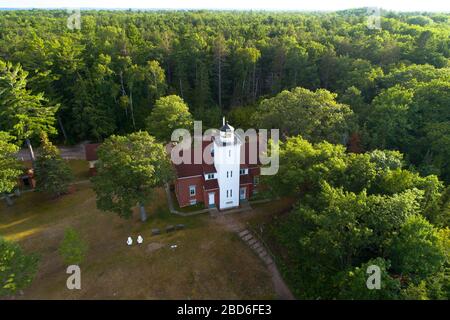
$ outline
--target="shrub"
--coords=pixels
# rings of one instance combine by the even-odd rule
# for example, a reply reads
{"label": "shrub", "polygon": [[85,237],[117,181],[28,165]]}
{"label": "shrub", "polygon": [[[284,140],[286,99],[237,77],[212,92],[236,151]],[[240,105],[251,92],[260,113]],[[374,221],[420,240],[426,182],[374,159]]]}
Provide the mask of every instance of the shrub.
{"label": "shrub", "polygon": [[85,257],[88,247],[87,242],[83,241],[77,231],[71,228],[67,228],[65,232],[63,241],[61,243],[59,248],[59,252],[62,257],[64,261],[67,265],[78,265],[82,263]]}
{"label": "shrub", "polygon": [[29,255],[25,254],[19,245],[0,238],[0,296],[6,296],[15,294],[19,290],[23,289],[31,283],[36,273],[39,259],[36,255]]}

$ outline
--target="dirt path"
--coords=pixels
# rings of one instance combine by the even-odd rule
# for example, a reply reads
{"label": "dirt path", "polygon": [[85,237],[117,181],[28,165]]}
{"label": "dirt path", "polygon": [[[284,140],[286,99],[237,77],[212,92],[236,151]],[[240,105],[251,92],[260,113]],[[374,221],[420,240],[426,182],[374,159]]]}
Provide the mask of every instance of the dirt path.
{"label": "dirt path", "polygon": [[215,217],[214,220],[218,223],[222,225],[228,230],[236,233],[247,245],[251,249],[256,253],[265,264],[271,275],[273,285],[278,298],[281,300],[295,300],[295,298],[281,276],[276,265],[264,244],[247,229],[243,223],[234,217],[234,214],[223,214]]}

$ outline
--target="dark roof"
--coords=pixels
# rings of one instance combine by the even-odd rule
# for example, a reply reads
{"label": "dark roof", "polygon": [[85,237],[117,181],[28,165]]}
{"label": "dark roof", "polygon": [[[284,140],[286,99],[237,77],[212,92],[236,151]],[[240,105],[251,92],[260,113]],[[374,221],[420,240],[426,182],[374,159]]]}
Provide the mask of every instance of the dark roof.
{"label": "dark roof", "polygon": [[229,131],[231,131],[232,128],[228,123],[227,121],[226,124],[222,126],[219,130],[224,132]]}
{"label": "dark roof", "polygon": [[[176,165],[174,165],[176,172],[178,178],[182,178],[202,175],[210,173],[215,173],[216,171],[214,164],[209,164],[205,163],[202,156],[202,164],[194,164],[194,152],[190,152],[191,154],[191,160],[189,164],[184,163]],[[249,155],[250,147],[248,142],[241,145],[241,168],[249,168],[256,167],[260,165],[259,157],[256,157],[256,164],[253,158],[251,160]],[[212,141],[203,141],[202,146],[202,155],[208,145],[212,143]],[[174,146],[168,146],[168,151],[170,154],[170,149]],[[244,150],[245,152],[245,160],[244,157]],[[259,147],[257,144],[257,151]]]}
{"label": "dark roof", "polygon": [[[176,165],[174,165],[176,173],[178,178],[188,177],[202,175],[206,173],[211,173],[216,172],[215,168],[213,164],[208,164],[203,162],[203,152],[202,155],[202,164],[194,164],[194,152],[190,152],[191,156],[190,163],[183,163]],[[209,141],[202,141],[202,153],[208,145],[213,142]],[[168,147],[168,151],[170,154],[170,151],[173,146]],[[179,155],[182,156],[182,153]]]}
{"label": "dark roof", "polygon": [[203,171],[205,174],[211,173],[215,173],[217,172],[215,167],[214,164],[207,164],[205,163],[202,165]]}
{"label": "dark roof", "polygon": [[205,180],[204,183],[204,188],[205,190],[209,190],[218,189],[219,188],[218,181],[217,179],[213,179],[209,180]]}
{"label": "dark roof", "polygon": [[100,143],[96,143],[92,144],[87,144],[83,147],[85,147],[85,156],[87,161],[93,161],[98,160],[97,153],[97,148],[102,144]]}
{"label": "dark roof", "polygon": [[175,165],[175,168],[177,175],[178,178],[189,177],[201,175],[203,174],[202,165],[196,164],[186,164],[182,163],[184,164]]}
{"label": "dark roof", "polygon": [[240,175],[240,184],[249,184],[253,183],[252,176],[248,174],[244,175]]}

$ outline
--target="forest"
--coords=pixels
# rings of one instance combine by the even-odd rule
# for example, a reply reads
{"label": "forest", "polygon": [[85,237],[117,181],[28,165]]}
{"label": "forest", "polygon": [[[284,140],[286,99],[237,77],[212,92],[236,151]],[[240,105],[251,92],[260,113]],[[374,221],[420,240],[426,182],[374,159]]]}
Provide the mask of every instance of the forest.
{"label": "forest", "polygon": [[46,104],[60,107],[56,111],[58,135],[52,138],[62,142],[74,143],[84,140],[100,141],[114,133],[122,134],[145,128],[145,122],[158,98],[168,94],[176,94],[186,101],[195,118],[213,127],[217,127],[221,115],[228,114],[236,126],[248,127],[256,125],[252,116],[260,102],[285,90],[301,87],[310,90],[325,89],[335,94],[338,102],[349,106],[353,116],[346,120],[348,129],[340,142],[353,141],[356,149],[367,150],[383,148],[400,150],[421,173],[436,173],[445,181],[450,181],[449,160],[449,86],[450,28],[448,15],[438,14],[428,15],[382,12],[381,29],[368,29],[365,9],[323,14],[253,12],[219,12],[197,11],[161,12],[111,11],[81,11],[81,29],[70,30],[67,26],[68,13],[63,10],[0,11],[0,60],[20,65],[27,74],[26,87],[35,93],[42,93]]}
{"label": "forest", "polygon": [[[112,135],[127,135],[141,130],[148,131],[161,142],[169,140],[171,133],[163,130],[181,125],[166,123],[171,113],[182,113],[181,127],[190,125],[193,119],[202,120],[205,127],[218,127],[224,114],[236,128],[280,128],[283,137],[280,152],[280,174],[266,179],[278,195],[289,195],[298,200],[288,217],[273,224],[270,238],[285,250],[284,273],[298,298],[450,298],[449,266],[450,164],[450,14],[382,12],[380,28],[368,28],[365,8],[328,13],[200,11],[133,11],[81,10],[81,29],[67,28],[68,13],[64,10],[28,10],[0,11],[0,133],[20,146],[25,142],[38,144],[43,130],[57,144],[74,144],[83,141],[103,141]],[[365,266],[376,260],[389,280],[383,293],[361,291],[353,283],[365,276]],[[17,101],[26,101],[40,111],[22,116],[17,111]],[[425,264],[420,255],[430,258]]]}

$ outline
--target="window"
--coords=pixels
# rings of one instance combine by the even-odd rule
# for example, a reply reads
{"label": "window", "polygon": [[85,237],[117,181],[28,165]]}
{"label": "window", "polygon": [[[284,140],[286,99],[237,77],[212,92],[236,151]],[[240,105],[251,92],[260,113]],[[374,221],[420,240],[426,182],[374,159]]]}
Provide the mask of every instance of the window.
{"label": "window", "polygon": [[228,155],[230,158],[231,156],[231,150],[229,150]]}
{"label": "window", "polygon": [[195,205],[197,203],[195,199],[191,199],[193,200],[190,200],[190,205]]}
{"label": "window", "polygon": [[229,178],[229,171],[227,171],[227,178]]}
{"label": "window", "polygon": [[259,184],[259,176],[254,176],[253,183],[255,185]]}
{"label": "window", "polygon": [[240,169],[240,175],[244,175],[248,174],[248,169]]}
{"label": "window", "polygon": [[206,176],[206,180],[210,180],[215,178],[215,174],[213,173],[208,174]]}
{"label": "window", "polygon": [[230,171],[230,177],[232,177],[232,175],[233,171]]}
{"label": "window", "polygon": [[232,188],[230,191],[230,197],[232,197]]}
{"label": "window", "polygon": [[229,195],[229,190],[227,190],[226,192],[226,196],[228,199]]}
{"label": "window", "polygon": [[195,185],[193,186],[189,186],[189,192],[190,196],[195,196],[196,194],[196,187]]}

